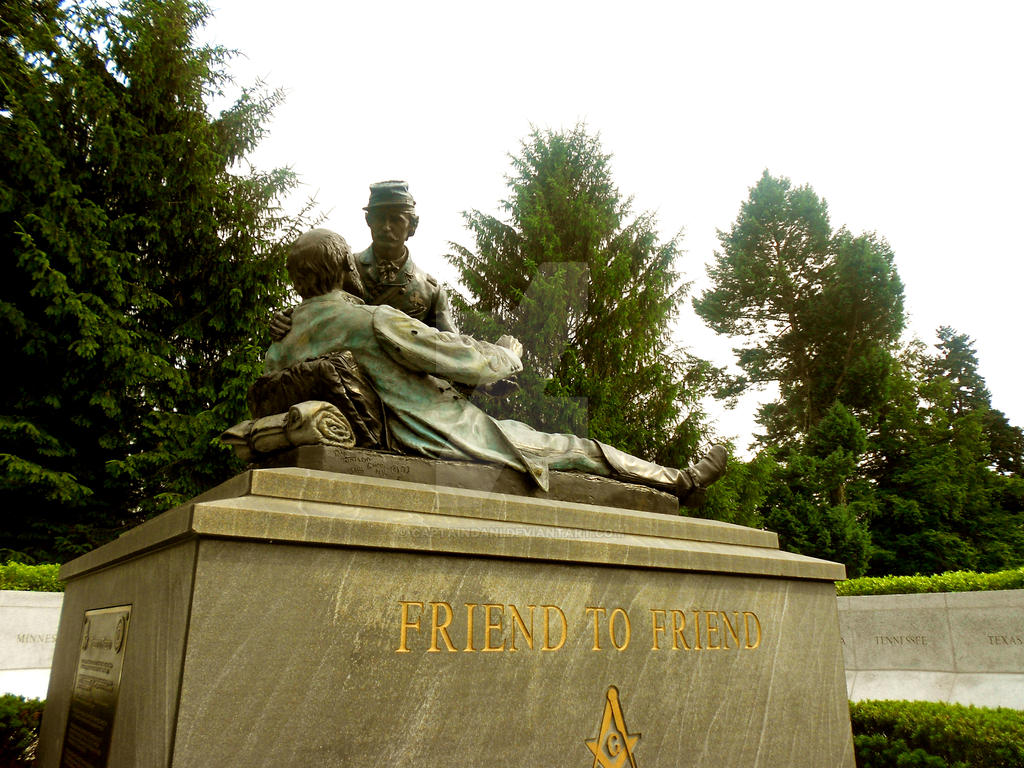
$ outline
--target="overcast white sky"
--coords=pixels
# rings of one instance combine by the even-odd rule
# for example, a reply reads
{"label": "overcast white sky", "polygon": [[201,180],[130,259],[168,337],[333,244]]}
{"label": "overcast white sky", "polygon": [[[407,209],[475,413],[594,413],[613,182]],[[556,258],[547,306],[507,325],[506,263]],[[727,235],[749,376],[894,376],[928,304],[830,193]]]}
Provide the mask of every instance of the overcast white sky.
{"label": "overcast white sky", "polygon": [[[1024,425],[1020,324],[1024,302],[1024,147],[1024,44],[1024,2],[825,2],[579,2],[520,0],[513,2],[367,2],[210,0],[214,15],[206,33],[212,41],[243,52],[231,70],[242,85],[260,78],[288,93],[253,161],[259,168],[290,165],[329,215],[325,222],[360,249],[370,242],[362,216],[371,181],[406,178],[418,203],[421,226],[410,246],[418,265],[447,281],[456,277],[444,259],[448,241],[472,245],[459,213],[472,207],[497,214],[509,159],[533,126],[569,129],[581,120],[601,136],[621,192],[635,197],[636,210],[655,210],[664,238],[685,230],[680,269],[698,292],[706,284],[705,267],[717,246],[716,229],[728,229],[763,169],[811,185],[829,204],[833,225],[877,232],[891,243],[905,288],[911,331],[931,344],[939,324],[972,335],[994,402],[1016,425]],[[730,343],[718,338],[687,307],[678,335],[695,353],[723,364],[731,361]],[[717,413],[719,431],[745,447],[754,428],[749,404],[735,413]]]}

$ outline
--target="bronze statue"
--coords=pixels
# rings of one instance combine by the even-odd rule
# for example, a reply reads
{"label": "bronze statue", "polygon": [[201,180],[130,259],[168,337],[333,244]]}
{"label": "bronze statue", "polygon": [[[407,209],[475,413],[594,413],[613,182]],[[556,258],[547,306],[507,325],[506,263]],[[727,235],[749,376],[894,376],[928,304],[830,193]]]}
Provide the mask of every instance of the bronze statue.
{"label": "bronze statue", "polygon": [[[352,257],[347,268],[352,271],[346,290],[368,304],[392,306],[429,325],[444,331],[459,332],[449,305],[446,291],[435,278],[421,269],[411,260],[406,242],[414,235],[420,221],[406,181],[390,180],[371,184],[368,204],[364,207],[366,222],[371,232],[372,242],[370,246]],[[274,315],[270,325],[272,339],[279,340],[287,334],[290,327],[292,309]]]}
{"label": "bronze statue", "polygon": [[[549,470],[575,470],[673,491],[685,505],[699,503],[702,490],[724,475],[726,452],[717,445],[697,464],[681,470],[653,464],[596,441],[571,435],[542,433],[518,421],[493,419],[456,390],[452,382],[470,386],[489,385],[521,371],[522,345],[507,335],[492,344],[429,326],[390,305],[368,305],[345,288],[352,283],[352,253],[342,236],[321,228],[299,236],[288,256],[288,272],[303,302],[293,310],[291,330],[269,348],[264,367],[268,377],[281,377],[312,360],[348,353],[383,406],[391,447],[402,452],[439,459],[484,461],[523,471],[547,491]],[[336,366],[317,366],[318,370],[333,370]]]}
{"label": "bronze statue", "polygon": [[370,195],[365,217],[372,236],[372,245],[355,256],[355,262],[365,290],[364,302],[374,305],[390,305],[421,321],[442,331],[459,332],[451,314],[446,292],[435,278],[418,268],[410,258],[406,241],[415,234],[420,219],[415,212],[415,202],[405,181],[390,180],[370,185]]}

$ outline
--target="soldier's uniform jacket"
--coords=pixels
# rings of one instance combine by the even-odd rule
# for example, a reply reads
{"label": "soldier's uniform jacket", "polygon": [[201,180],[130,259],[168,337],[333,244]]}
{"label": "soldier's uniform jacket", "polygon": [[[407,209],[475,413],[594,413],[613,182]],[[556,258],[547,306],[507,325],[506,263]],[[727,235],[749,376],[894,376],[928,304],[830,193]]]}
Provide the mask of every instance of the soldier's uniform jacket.
{"label": "soldier's uniform jacket", "polygon": [[367,304],[392,306],[428,325],[443,331],[458,333],[458,329],[453,319],[446,293],[436,279],[416,266],[409,256],[391,280],[382,279],[372,245],[355,256],[356,265],[367,294],[364,298]]}
{"label": "soldier's uniform jacket", "polygon": [[265,362],[265,372],[270,374],[334,351],[349,350],[388,410],[390,427],[395,446],[409,453],[450,460],[482,460],[527,472],[546,488],[547,472],[540,461],[532,461],[514,446],[499,424],[455,390],[449,381],[475,386],[497,381],[522,370],[520,359],[511,351],[488,343],[431,328],[389,305],[369,306],[342,291],[336,291],[307,299],[294,309],[290,333],[270,347]]}
{"label": "soldier's uniform jacket", "polygon": [[502,380],[523,370],[519,356],[503,347],[430,327],[388,305],[370,306],[344,291],[337,290],[305,300],[294,309],[292,329],[283,339],[271,345],[265,360],[265,373],[273,373],[328,353],[348,350],[387,408],[394,445],[408,453],[449,460],[476,460],[502,465],[528,474],[542,489],[548,490],[549,469],[565,469],[608,475],[610,469],[616,476],[668,488],[674,487],[681,470],[662,467],[631,456],[597,441],[571,435],[547,434],[514,420],[495,420],[454,389],[450,381],[474,387]]}

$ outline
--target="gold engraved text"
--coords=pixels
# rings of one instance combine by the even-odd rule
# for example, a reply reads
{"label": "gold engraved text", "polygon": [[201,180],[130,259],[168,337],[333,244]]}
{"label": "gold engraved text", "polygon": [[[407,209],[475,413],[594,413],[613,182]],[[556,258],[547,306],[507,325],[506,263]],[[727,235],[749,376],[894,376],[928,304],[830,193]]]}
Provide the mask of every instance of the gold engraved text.
{"label": "gold engraved text", "polygon": [[513,620],[509,650],[514,652],[518,650],[515,643],[517,633],[516,628],[517,626],[530,650],[534,649],[533,632],[533,621],[535,605],[529,605],[529,630],[526,625],[519,611],[515,605],[509,606]]}
{"label": "gold engraved text", "polygon": [[[451,652],[456,651],[446,628],[451,624],[453,617],[452,607],[447,602],[431,602],[432,613],[431,644],[427,651],[432,652],[440,652],[437,642],[439,636],[443,639],[446,649]],[[445,618],[443,622],[439,622],[439,613],[442,608],[445,613]]]}
{"label": "gold engraved text", "polygon": [[[565,648],[570,638],[583,640],[593,652],[630,652],[635,633],[640,633],[639,643],[653,651],[672,651],[755,650],[762,646],[764,631],[760,617],[753,611],[732,611],[691,608],[649,608],[650,622],[637,625],[628,608],[588,605],[571,619],[560,606],[553,604],[453,603],[446,601],[399,600],[397,653],[423,652],[434,653],[494,653],[528,651],[557,652]],[[925,638],[907,637],[878,637],[877,644],[923,644]],[[987,636],[990,644],[1021,644],[1017,637]],[[644,636],[649,625],[650,638]]]}
{"label": "gold engraved text", "polygon": [[[565,614],[558,606],[552,605],[543,605],[544,626],[544,642],[541,651],[558,651],[564,646],[567,638],[568,629],[568,625]],[[551,646],[549,642],[550,636],[550,611],[555,611],[560,619],[561,627],[561,634],[559,642],[555,645]]]}
{"label": "gold engraved text", "polygon": [[[503,638],[500,645],[492,645],[493,632],[503,632],[503,612],[504,606],[500,604],[484,604],[485,614],[485,624],[484,643],[483,652],[496,652],[505,650],[505,642]],[[497,622],[492,621],[492,611],[498,612],[499,617]]]}
{"label": "gold engraved text", "polygon": [[399,646],[396,652],[403,653],[408,653],[410,650],[407,645],[408,638],[407,631],[413,629],[419,631],[420,627],[420,622],[418,618],[413,622],[409,621],[409,606],[416,606],[422,610],[424,603],[416,601],[399,601],[401,608],[401,620],[400,641]]}
{"label": "gold engraved text", "polygon": [[666,649],[670,638],[671,650],[753,650],[759,647],[762,641],[762,627],[759,617],[752,611],[735,611],[691,610],[692,622],[688,624],[686,611],[677,609],[651,609],[650,610],[652,636],[651,651]]}

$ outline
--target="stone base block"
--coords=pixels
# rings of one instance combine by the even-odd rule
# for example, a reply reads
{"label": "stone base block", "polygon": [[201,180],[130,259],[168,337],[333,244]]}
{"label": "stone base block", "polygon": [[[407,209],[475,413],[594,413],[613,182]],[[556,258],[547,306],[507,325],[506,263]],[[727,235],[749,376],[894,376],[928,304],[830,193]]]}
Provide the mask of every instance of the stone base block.
{"label": "stone base block", "polygon": [[[80,752],[94,747],[96,765],[189,768],[215,766],[415,766],[445,763],[469,766],[786,766],[790,768],[854,765],[834,587],[842,566],[778,551],[775,534],[714,522],[590,505],[292,468],[253,470],[64,567],[66,593],[37,764],[57,768],[70,733]],[[82,686],[103,689],[94,708]]]}

